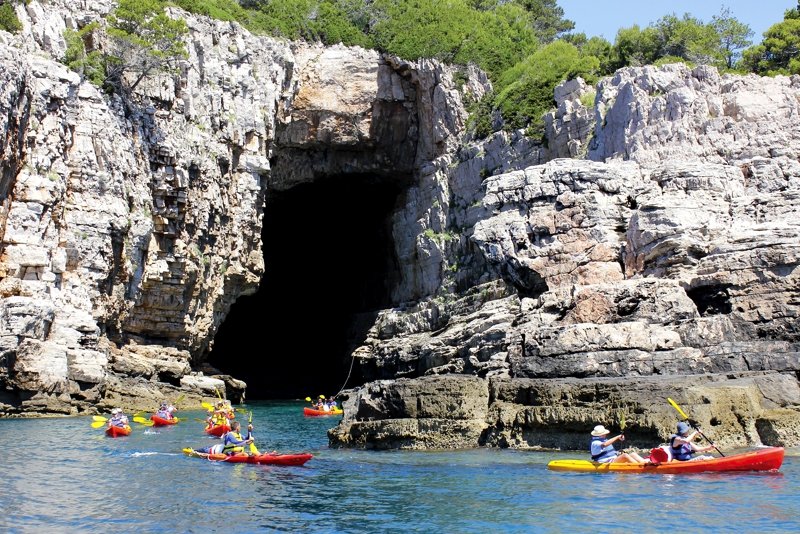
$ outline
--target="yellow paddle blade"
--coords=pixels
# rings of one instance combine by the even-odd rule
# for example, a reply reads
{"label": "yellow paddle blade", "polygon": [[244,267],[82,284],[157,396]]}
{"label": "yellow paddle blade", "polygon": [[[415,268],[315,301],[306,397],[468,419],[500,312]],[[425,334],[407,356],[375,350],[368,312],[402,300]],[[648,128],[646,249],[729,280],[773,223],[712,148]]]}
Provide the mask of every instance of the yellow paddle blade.
{"label": "yellow paddle blade", "polygon": [[95,421],[91,423],[92,428],[99,428],[104,426],[107,424],[103,421]]}
{"label": "yellow paddle blade", "polygon": [[618,414],[620,429],[624,430],[626,426],[625,414],[623,411],[619,411]]}
{"label": "yellow paddle blade", "polygon": [[213,411],[214,410],[214,406],[212,404],[205,402],[201,402],[201,406],[207,410],[209,411]]}
{"label": "yellow paddle blade", "polygon": [[139,416],[134,416],[132,421],[142,424],[151,424],[152,422],[153,421],[148,420],[143,417]]}
{"label": "yellow paddle blade", "polygon": [[107,421],[107,418],[102,416],[96,415],[93,416],[93,421],[99,422],[103,422]]}
{"label": "yellow paddle blade", "polygon": [[306,397],[305,400],[309,402],[311,402],[311,398],[310,397]]}
{"label": "yellow paddle blade", "polygon": [[673,406],[684,419],[689,419],[688,415],[679,407],[675,401],[670,398],[667,398],[668,402]]}
{"label": "yellow paddle blade", "polygon": [[176,406],[185,398],[186,394],[184,393],[183,393],[175,400],[174,405]]}

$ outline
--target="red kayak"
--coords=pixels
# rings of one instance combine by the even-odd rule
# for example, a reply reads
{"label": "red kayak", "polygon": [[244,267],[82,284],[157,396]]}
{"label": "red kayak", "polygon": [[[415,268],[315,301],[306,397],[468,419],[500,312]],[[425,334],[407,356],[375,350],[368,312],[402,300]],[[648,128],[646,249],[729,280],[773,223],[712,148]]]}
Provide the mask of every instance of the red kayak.
{"label": "red kayak", "polygon": [[294,466],[300,466],[304,464],[314,456],[308,453],[294,454],[285,454],[267,453],[254,455],[242,454],[229,455],[221,454],[211,454],[200,452],[190,448],[184,448],[183,451],[186,455],[196,457],[203,458],[212,461],[222,461],[230,463],[245,463],[267,465]]}
{"label": "red kayak", "polygon": [[168,419],[160,417],[154,413],[150,418],[153,422],[153,426],[166,426],[173,425],[177,424],[178,420],[177,418]]}
{"label": "red kayak", "polygon": [[131,432],[131,427],[127,425],[122,427],[111,425],[106,428],[105,432],[107,436],[111,437],[128,436]]}
{"label": "red kayak", "polygon": [[343,410],[339,408],[335,408],[329,411],[319,410],[308,407],[304,407],[304,416],[322,416],[339,415],[343,414]]}
{"label": "red kayak", "polygon": [[547,464],[548,469],[559,471],[597,472],[653,473],[676,474],[710,472],[772,471],[776,471],[781,467],[784,456],[784,447],[768,447],[743,453],[705,460],[654,462],[643,464],[619,463],[600,463],[588,460],[554,460]]}
{"label": "red kayak", "polygon": [[221,424],[223,425],[206,426],[205,431],[208,434],[213,436],[220,437],[231,430],[230,426],[226,424]]}

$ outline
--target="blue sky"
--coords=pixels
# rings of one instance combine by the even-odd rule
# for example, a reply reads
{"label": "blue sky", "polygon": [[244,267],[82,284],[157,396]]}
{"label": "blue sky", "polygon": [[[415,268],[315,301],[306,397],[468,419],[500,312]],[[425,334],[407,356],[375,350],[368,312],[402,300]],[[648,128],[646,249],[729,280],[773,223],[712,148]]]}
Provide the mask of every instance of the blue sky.
{"label": "blue sky", "polygon": [[557,0],[557,4],[564,10],[566,18],[576,23],[575,31],[584,33],[589,37],[600,35],[613,43],[618,29],[635,25],[645,27],[666,15],[673,13],[680,17],[687,12],[704,22],[709,22],[714,15],[718,15],[723,6],[728,7],[735,18],[748,25],[754,32],[753,43],[761,42],[763,32],[772,25],[783,20],[783,15],[786,10],[797,6],[797,0],[677,0],[665,1],[641,0]]}

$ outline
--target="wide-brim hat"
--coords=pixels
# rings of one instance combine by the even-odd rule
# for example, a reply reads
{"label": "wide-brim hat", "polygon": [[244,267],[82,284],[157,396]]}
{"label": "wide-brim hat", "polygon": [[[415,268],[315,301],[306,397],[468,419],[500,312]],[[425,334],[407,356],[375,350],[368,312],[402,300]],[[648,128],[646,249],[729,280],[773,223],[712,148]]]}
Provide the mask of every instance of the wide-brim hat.
{"label": "wide-brim hat", "polygon": [[597,427],[596,425],[591,433],[592,436],[602,436],[606,435],[610,433],[611,432],[602,425],[597,425]]}

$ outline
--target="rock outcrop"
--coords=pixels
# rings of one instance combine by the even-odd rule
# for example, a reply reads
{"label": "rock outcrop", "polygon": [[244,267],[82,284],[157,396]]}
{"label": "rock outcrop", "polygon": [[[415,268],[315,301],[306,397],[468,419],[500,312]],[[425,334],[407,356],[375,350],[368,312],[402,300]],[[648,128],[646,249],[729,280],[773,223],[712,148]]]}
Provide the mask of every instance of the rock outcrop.
{"label": "rock outcrop", "polygon": [[[714,68],[676,65],[622,69],[593,88],[576,79],[556,88],[556,109],[546,118],[544,145],[516,132],[499,132],[484,140],[468,139],[463,98],[478,98],[491,87],[482,73],[468,68],[463,86],[453,81],[456,68],[429,61],[408,62],[357,48],[289,43],[252,35],[238,25],[169,11],[187,20],[189,56],[179,74],[146,77],[129,100],[104,93],[58,62],[66,47],[62,32],[104,18],[114,2],[32,1],[16,7],[24,28],[18,37],[0,32],[0,375],[0,414],[85,413],[115,405],[149,409],[156,400],[182,392],[190,403],[224,389],[228,396],[241,400],[245,385],[204,365],[216,334],[236,299],[255,293],[266,268],[261,250],[262,221],[269,196],[308,183],[367,175],[402,186],[389,220],[397,274],[388,291],[392,307],[380,311],[352,356],[363,386],[345,393],[345,417],[329,435],[334,446],[373,448],[510,447],[584,447],[586,430],[597,423],[614,424],[626,412],[631,436],[643,444],[664,439],[677,420],[665,397],[676,398],[725,445],[800,444],[798,289],[800,165],[800,77],[721,76]],[[583,104],[594,93],[594,108]]]}

